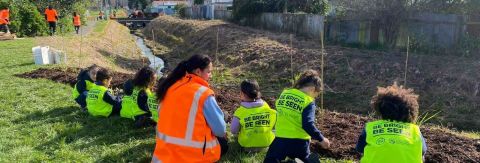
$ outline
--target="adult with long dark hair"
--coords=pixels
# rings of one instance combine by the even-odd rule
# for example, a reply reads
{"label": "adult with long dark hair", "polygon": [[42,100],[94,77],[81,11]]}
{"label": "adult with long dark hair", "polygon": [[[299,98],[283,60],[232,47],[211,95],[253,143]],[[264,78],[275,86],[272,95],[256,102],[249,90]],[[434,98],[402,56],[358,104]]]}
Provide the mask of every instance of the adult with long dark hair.
{"label": "adult with long dark hair", "polygon": [[176,162],[215,162],[219,160],[222,154],[226,152],[226,126],[223,113],[219,107],[215,99],[213,90],[209,86],[208,80],[210,79],[213,66],[209,57],[201,55],[194,55],[187,60],[180,62],[168,77],[158,85],[157,94],[159,102],[159,116],[157,126],[156,147],[153,155],[152,162],[161,162],[165,163]]}

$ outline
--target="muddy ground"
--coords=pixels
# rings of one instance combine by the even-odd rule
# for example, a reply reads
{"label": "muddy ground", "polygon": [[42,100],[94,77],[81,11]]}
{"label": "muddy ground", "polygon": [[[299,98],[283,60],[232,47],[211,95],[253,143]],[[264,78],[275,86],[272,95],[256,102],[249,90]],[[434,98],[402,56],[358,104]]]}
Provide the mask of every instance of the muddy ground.
{"label": "muddy ground", "polygon": [[[48,79],[55,81],[55,82],[67,84],[73,87],[76,83],[77,79],[77,76],[81,69],[77,68],[40,68],[38,69],[33,71],[15,75],[15,76],[23,78],[28,78],[35,79],[39,78]],[[125,81],[133,77],[133,74],[122,73],[118,72],[112,72],[113,78],[111,84],[111,88],[115,90],[116,89],[122,89]]]}
{"label": "muddy ground", "polygon": [[[369,117],[359,116],[354,114],[333,112],[328,110],[317,112],[317,125],[323,133],[332,143],[332,147],[328,150],[322,149],[313,142],[312,147],[313,151],[317,152],[324,157],[329,157],[337,159],[350,159],[357,160],[361,157],[354,149],[359,135],[363,128],[364,123],[373,119]],[[421,129],[423,135],[427,141],[428,149],[427,153],[425,157],[425,162],[478,162],[480,159],[480,140],[475,140],[458,136],[446,131],[425,124]],[[68,84],[72,86],[75,82],[79,69],[71,68],[62,69],[58,68],[49,69],[41,68],[34,71],[16,75],[17,77],[30,78],[43,78],[52,80],[56,82]],[[226,88],[224,87],[215,89],[216,97],[219,104],[226,114],[226,120],[230,121],[232,114],[239,105],[239,97],[238,88],[234,87]],[[121,88],[123,83],[133,75],[130,74],[118,73],[114,72],[114,77],[112,82],[113,88]],[[272,108],[274,108],[275,97],[263,97],[269,103]]]}

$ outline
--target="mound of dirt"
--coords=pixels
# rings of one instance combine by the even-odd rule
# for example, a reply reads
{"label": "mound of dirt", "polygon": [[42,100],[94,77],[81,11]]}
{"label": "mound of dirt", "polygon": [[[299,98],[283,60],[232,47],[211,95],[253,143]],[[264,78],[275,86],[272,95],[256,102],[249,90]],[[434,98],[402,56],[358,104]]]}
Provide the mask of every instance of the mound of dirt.
{"label": "mound of dirt", "polygon": [[[64,68],[66,69],[58,68],[39,68],[39,69],[21,74],[16,74],[15,76],[23,78],[27,78],[38,79],[38,78],[49,79],[56,82],[61,83],[67,84],[73,87],[76,84],[77,80],[78,73],[79,73],[81,69],[77,68]],[[124,82],[128,79],[132,78],[134,76],[131,74],[122,73],[116,72],[112,72],[113,78],[111,84],[111,88],[114,89],[122,89],[123,87]]]}
{"label": "mound of dirt", "polygon": [[[308,68],[320,70],[321,60],[321,47],[318,41],[294,37],[290,41],[290,35],[282,33],[276,33],[244,27],[221,21],[184,20],[167,16],[161,16],[153,21],[144,29],[143,33],[146,39],[152,39],[152,29],[155,34],[155,40],[158,44],[167,45],[171,51],[160,54],[170,65],[175,65],[180,61],[194,54],[206,54],[219,61],[214,63],[228,71],[233,78],[252,78],[258,80],[263,90],[274,91],[278,94],[281,89],[288,86],[293,76]],[[421,112],[434,112],[441,111],[440,115],[433,120],[437,122],[452,127],[461,129],[480,130],[480,112],[478,108],[480,101],[480,75],[477,70],[480,69],[480,62],[474,59],[455,56],[435,56],[411,54],[409,61],[407,80],[408,87],[414,89],[420,96]],[[406,54],[399,52],[391,52],[373,51],[335,46],[326,46],[325,67],[325,81],[328,88],[325,97],[325,106],[341,112],[347,112],[367,114],[369,110],[369,100],[375,93],[377,86],[384,86],[391,85],[395,81],[403,83]]]}

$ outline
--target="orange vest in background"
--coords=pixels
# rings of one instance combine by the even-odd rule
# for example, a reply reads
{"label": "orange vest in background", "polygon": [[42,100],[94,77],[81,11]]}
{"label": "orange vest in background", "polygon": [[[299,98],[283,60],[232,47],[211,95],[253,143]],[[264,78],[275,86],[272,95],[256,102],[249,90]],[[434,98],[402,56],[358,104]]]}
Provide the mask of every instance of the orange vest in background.
{"label": "orange vest in background", "polygon": [[81,20],[79,15],[75,16],[72,18],[74,19],[73,22],[74,26],[81,26]]}
{"label": "orange vest in background", "polygon": [[45,15],[47,16],[47,21],[50,22],[55,22],[57,21],[56,17],[58,16],[57,11],[55,9],[49,10],[48,7],[45,11]]}
{"label": "orange vest in background", "polygon": [[203,114],[203,107],[207,97],[215,94],[209,87],[208,83],[199,76],[188,74],[169,88],[163,100],[159,106],[159,116],[157,126],[156,146],[152,158],[152,162],[156,163],[160,162],[165,163],[182,163],[215,162],[219,160],[221,151],[219,142],[208,125]]}
{"label": "orange vest in background", "polygon": [[9,24],[9,10],[7,9],[3,9],[5,10],[1,10],[0,13],[0,25]]}

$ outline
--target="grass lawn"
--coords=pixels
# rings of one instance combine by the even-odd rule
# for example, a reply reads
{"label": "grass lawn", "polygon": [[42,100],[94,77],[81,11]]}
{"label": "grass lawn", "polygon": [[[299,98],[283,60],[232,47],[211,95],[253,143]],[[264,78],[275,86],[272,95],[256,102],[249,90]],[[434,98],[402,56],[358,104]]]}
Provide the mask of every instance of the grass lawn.
{"label": "grass lawn", "polygon": [[[154,148],[154,128],[140,129],[134,129],[132,121],[118,117],[108,118],[95,118],[82,111],[71,98],[72,87],[42,79],[25,79],[14,77],[15,74],[31,71],[43,66],[34,65],[33,58],[31,52],[31,47],[36,46],[33,39],[16,40],[0,42],[1,53],[0,58],[0,101],[2,105],[0,111],[0,148],[0,162],[124,162],[149,162]],[[233,138],[230,138],[230,151],[221,162],[261,162],[266,153],[252,154],[242,153]],[[334,162],[334,160],[325,160],[324,162]]]}
{"label": "grass lawn", "polygon": [[46,80],[35,80],[16,78],[14,74],[30,71],[40,67],[34,64],[30,49],[35,45],[33,39],[0,42],[0,49],[4,49],[0,57],[0,71],[4,72],[0,74],[0,101],[2,105],[0,111],[1,118],[0,139],[0,162],[32,162],[47,161],[61,162],[65,161],[92,162],[98,161],[105,162],[149,162],[154,146],[154,129],[133,129],[130,121],[118,118],[94,118],[81,111],[71,99],[71,87]]}

